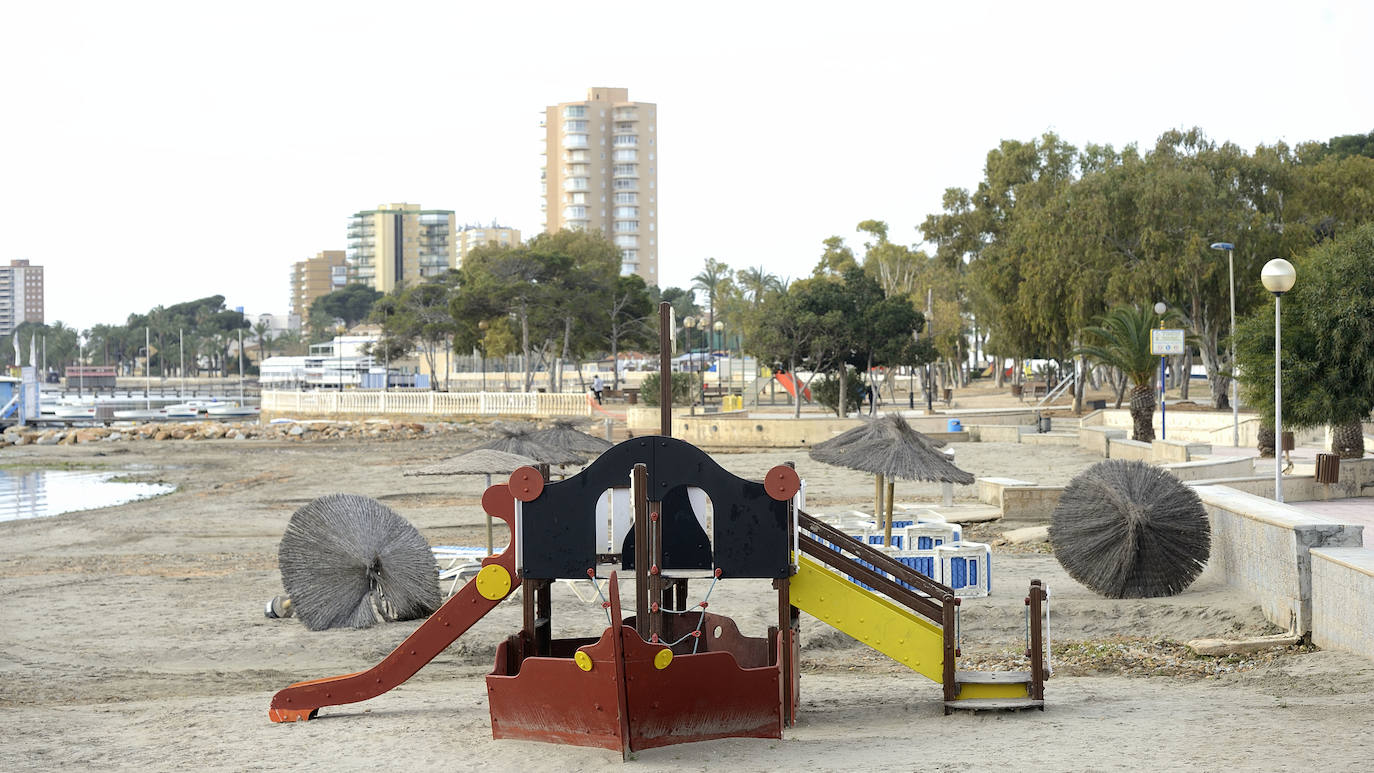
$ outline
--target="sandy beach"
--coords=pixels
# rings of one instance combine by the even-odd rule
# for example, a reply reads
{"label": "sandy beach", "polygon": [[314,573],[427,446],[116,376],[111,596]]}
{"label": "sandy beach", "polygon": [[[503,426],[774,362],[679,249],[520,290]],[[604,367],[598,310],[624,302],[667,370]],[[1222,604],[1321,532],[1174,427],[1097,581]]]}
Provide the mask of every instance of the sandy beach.
{"label": "sandy beach", "polygon": [[[5,466],[105,468],[178,487],[169,495],[116,507],[0,524],[0,717],[9,731],[0,751],[0,770],[108,768],[232,770],[597,770],[620,764],[619,755],[591,749],[492,740],[482,676],[490,670],[496,643],[520,627],[520,603],[509,599],[403,687],[369,702],[324,710],[316,721],[282,726],[267,720],[271,694],[292,682],[371,667],[417,626],[415,622],[313,634],[295,620],[266,620],[262,604],[281,589],[275,551],[291,512],[314,497],[339,491],[376,497],[414,523],[432,544],[482,544],[481,476],[405,477],[403,472],[452,455],[482,432],[470,432],[410,440],[174,441],[6,448],[0,460]],[[802,699],[799,724],[778,741],[740,739],[677,746],[638,753],[631,767],[644,770],[1287,770],[1367,771],[1374,756],[1374,660],[1299,645],[1241,658],[1195,658],[1178,644],[1192,638],[1274,633],[1254,604],[1205,573],[1192,588],[1173,599],[1104,600],[1069,579],[1046,549],[998,549],[993,556],[994,596],[965,602],[963,654],[969,663],[1008,662],[1023,645],[1023,595],[1031,578],[1044,579],[1051,590],[1052,665],[1044,713],[942,715],[939,687],[807,616],[802,620]],[[956,463],[973,473],[1061,484],[1098,459],[1075,448],[960,443]],[[816,464],[798,450],[717,455],[727,469],[753,478],[790,459],[808,482],[808,509],[824,512],[865,504],[873,494],[869,476]],[[769,623],[775,598],[761,580],[721,583],[711,598],[712,611],[735,617],[746,634],[760,635]],[[599,634],[605,617],[561,584],[554,588],[555,636]],[[898,482],[899,502],[938,501],[939,486]],[[996,537],[995,524],[978,527],[978,536]],[[973,487],[963,487],[955,498],[972,502]]]}

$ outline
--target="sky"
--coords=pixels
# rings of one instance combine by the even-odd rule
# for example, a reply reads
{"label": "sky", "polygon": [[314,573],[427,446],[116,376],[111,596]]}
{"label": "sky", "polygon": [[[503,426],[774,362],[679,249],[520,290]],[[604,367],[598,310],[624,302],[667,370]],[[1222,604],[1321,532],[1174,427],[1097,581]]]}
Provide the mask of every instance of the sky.
{"label": "sky", "polygon": [[666,286],[687,286],[708,257],[793,278],[809,275],[828,236],[839,235],[861,254],[860,220],[883,219],[894,242],[919,244],[919,223],[939,209],[945,188],[977,186],[988,151],[1004,139],[1028,140],[1051,130],[1072,144],[1151,145],[1164,130],[1199,126],[1213,139],[1247,147],[1374,131],[1374,92],[1366,37],[1374,25],[1374,4],[1357,2],[843,2],[387,2],[126,2],[9,3],[0,12],[0,266],[21,258],[45,267],[46,319],[81,328],[124,321],[130,313],[216,294],[250,314],[287,312],[292,264],[327,249],[343,249],[348,215],[394,201],[456,211],[459,222],[516,226],[527,239],[540,230],[543,107],[583,99],[591,86],[627,87],[632,100],[658,104],[660,273]]}

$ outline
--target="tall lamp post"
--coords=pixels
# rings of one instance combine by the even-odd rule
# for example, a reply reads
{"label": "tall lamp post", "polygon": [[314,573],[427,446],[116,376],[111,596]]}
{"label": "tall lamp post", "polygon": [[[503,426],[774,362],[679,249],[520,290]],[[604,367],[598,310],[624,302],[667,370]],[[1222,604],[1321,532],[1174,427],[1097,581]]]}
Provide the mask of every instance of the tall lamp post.
{"label": "tall lamp post", "polygon": [[339,394],[341,395],[344,387],[343,380],[343,367],[342,338],[346,328],[341,325],[336,328],[336,336],[335,345],[337,361],[338,384]]}
{"label": "tall lamp post", "polygon": [[1283,503],[1282,482],[1282,448],[1283,444],[1281,390],[1281,296],[1295,285],[1296,273],[1291,263],[1283,259],[1272,259],[1264,266],[1261,273],[1261,280],[1265,288],[1275,295],[1275,392],[1274,397],[1275,419],[1275,500]]}
{"label": "tall lamp post", "polygon": [[1226,251],[1228,256],[1228,271],[1230,294],[1230,314],[1231,352],[1231,369],[1230,378],[1232,394],[1233,420],[1233,447],[1239,447],[1238,422],[1238,385],[1236,380],[1235,313],[1234,276],[1233,258],[1234,244],[1225,242],[1218,242],[1210,245],[1211,249]]}
{"label": "tall lamp post", "polygon": [[[1167,439],[1167,435],[1165,419],[1166,392],[1165,371],[1166,356],[1161,353],[1160,378],[1160,396],[1161,418],[1161,439]],[[1153,307],[1156,314],[1160,316],[1159,326],[1160,330],[1164,330],[1164,321],[1163,316],[1167,310],[1167,305],[1162,302],[1157,302]]]}
{"label": "tall lamp post", "polygon": [[481,352],[482,386],[482,392],[486,392],[485,348],[486,348],[485,336],[490,324],[485,320],[478,321],[478,328],[481,334],[480,348]]}
{"label": "tall lamp post", "polygon": [[[717,342],[717,346],[724,343],[723,331],[725,327],[724,321],[716,320],[714,323],[713,328],[718,337]],[[717,360],[718,382],[718,387],[724,386],[724,381],[720,376],[722,375]],[[727,348],[727,366],[733,366],[729,356],[729,352]]]}
{"label": "tall lamp post", "polygon": [[[693,381],[696,376],[694,365],[694,359],[693,350],[691,346],[691,330],[695,328],[701,321],[696,317],[689,315],[684,317],[683,321],[685,342],[684,345],[687,350],[688,358],[688,370],[692,375]],[[693,387],[692,399],[689,408],[691,413],[694,415],[697,396],[695,387]]]}

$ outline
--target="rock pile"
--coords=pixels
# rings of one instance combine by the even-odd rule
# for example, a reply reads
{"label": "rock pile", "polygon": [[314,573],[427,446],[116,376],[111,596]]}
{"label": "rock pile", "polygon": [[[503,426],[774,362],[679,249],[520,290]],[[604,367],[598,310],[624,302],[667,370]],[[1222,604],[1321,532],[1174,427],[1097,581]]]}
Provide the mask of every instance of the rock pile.
{"label": "rock pile", "polygon": [[403,440],[439,434],[471,431],[469,425],[453,423],[422,423],[378,421],[346,422],[319,421],[266,424],[222,422],[149,423],[125,426],[50,429],[10,426],[0,436],[0,445],[71,445],[93,443],[181,440],[245,440],[304,441],[335,439]]}

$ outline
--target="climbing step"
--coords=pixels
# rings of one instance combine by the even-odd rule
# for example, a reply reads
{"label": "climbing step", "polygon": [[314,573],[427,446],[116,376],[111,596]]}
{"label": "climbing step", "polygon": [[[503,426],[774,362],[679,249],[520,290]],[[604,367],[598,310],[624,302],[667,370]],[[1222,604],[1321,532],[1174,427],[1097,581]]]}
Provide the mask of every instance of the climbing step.
{"label": "climbing step", "polygon": [[955,677],[957,702],[992,699],[1024,700],[1032,695],[1031,687],[1032,677],[1030,672],[1020,671],[957,671]]}
{"label": "climbing step", "polygon": [[986,698],[949,701],[944,702],[945,713],[948,714],[954,710],[975,711],[998,711],[1019,710],[1035,708],[1044,711],[1044,701],[1029,698],[1015,699],[996,699]]}

